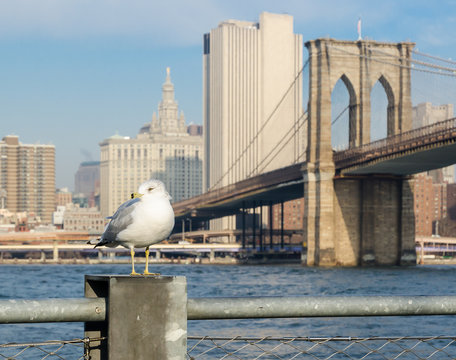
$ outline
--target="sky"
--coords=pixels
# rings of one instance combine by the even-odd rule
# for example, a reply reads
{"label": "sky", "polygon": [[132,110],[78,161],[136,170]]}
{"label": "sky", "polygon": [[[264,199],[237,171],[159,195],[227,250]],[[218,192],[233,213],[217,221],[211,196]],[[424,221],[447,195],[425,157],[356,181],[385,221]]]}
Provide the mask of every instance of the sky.
{"label": "sky", "polygon": [[14,133],[23,144],[53,144],[56,148],[56,186],[74,189],[74,176],[81,162],[99,159],[99,142],[115,134],[134,137],[143,124],[150,121],[161,99],[161,87],[166,77],[166,67],[171,67],[171,79],[175,86],[175,95],[188,123],[202,124],[202,36],[218,25],[222,20],[232,19],[258,21],[260,12],[286,13],[294,17],[294,32],[302,34],[304,41],[325,37],[346,40],[358,40],[357,19],[362,18],[362,38],[390,42],[413,41],[419,51],[444,58],[456,58],[456,0],[444,0],[436,2],[417,0],[345,1],[273,0],[230,1],[212,0],[166,0],[0,0],[0,138]]}

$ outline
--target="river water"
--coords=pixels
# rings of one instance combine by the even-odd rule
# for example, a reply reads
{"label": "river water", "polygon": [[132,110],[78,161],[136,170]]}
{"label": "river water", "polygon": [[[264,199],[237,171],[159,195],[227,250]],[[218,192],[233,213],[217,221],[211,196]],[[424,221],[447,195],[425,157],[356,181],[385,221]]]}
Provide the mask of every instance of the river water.
{"label": "river water", "polygon": [[[386,295],[456,295],[456,266],[429,266],[373,268],[309,268],[296,265],[277,266],[189,265],[151,265],[151,270],[165,275],[186,276],[188,285],[188,297],[279,296]],[[321,318],[305,319],[214,320],[206,321],[188,321],[188,335],[251,336],[337,336],[419,336],[454,335],[454,317],[446,316],[420,317]],[[84,274],[128,274],[131,268],[129,264],[105,265],[0,265],[0,299],[26,299],[83,297]],[[66,340],[83,337],[83,323],[55,323],[51,324],[18,324],[0,325],[0,343],[54,340]],[[138,265],[138,271],[143,269]]]}

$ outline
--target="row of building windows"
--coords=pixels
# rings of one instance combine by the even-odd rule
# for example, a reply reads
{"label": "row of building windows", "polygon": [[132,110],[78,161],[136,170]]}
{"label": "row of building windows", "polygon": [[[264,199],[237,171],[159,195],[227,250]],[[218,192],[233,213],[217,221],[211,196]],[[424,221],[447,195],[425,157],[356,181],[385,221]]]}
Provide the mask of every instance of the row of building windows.
{"label": "row of building windows", "polygon": [[103,225],[105,221],[101,220],[93,220],[89,221],[86,219],[77,219],[71,220],[73,219],[66,220],[65,218],[64,222],[65,224],[74,225],[78,225],[82,224],[87,223],[94,225]]}

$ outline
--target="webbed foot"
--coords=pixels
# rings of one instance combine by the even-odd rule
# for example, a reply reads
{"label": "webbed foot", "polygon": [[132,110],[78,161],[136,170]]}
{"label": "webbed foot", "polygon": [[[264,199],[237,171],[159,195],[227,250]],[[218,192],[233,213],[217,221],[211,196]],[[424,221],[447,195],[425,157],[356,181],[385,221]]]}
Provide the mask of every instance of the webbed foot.
{"label": "webbed foot", "polygon": [[160,273],[152,273],[148,271],[144,271],[143,275],[148,276],[160,276]]}

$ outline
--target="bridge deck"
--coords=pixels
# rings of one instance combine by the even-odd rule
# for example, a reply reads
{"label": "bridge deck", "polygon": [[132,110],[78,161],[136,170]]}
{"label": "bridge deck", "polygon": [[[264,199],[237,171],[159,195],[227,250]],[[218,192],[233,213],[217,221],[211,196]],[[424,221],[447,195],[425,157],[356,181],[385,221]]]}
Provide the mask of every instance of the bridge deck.
{"label": "bridge deck", "polygon": [[334,159],[338,173],[344,175],[388,174],[397,175],[410,175],[422,172],[445,167],[456,163],[456,117],[441,122],[390,137],[359,147],[338,152],[334,154]]}
{"label": "bridge deck", "polygon": [[[448,120],[397,135],[359,147],[334,153],[334,161],[337,175],[347,176],[386,175],[401,176],[414,174],[451,165],[456,163],[456,118]],[[300,198],[304,196],[302,168],[306,163],[298,163],[244,180],[173,204],[177,220],[190,217],[198,221],[211,219],[239,213],[246,202],[248,208],[261,203],[265,205]]]}

